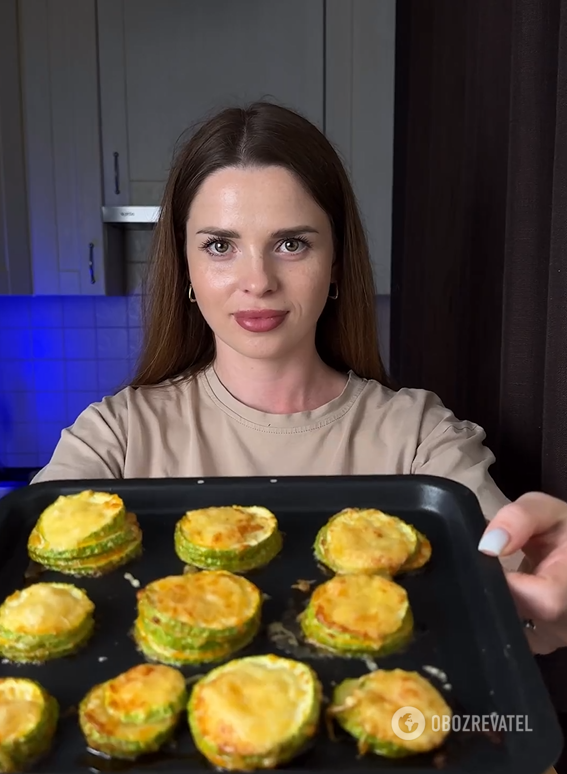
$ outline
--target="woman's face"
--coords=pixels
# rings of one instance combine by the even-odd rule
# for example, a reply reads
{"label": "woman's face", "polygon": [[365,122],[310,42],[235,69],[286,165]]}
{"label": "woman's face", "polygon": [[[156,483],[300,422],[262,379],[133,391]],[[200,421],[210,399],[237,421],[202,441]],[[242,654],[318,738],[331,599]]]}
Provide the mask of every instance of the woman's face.
{"label": "woman's face", "polygon": [[215,334],[218,350],[227,347],[245,357],[280,360],[305,347],[313,347],[316,325],[326,303],[332,278],[333,256],[333,239],[329,219],[294,176],[283,167],[227,168],[214,173],[205,180],[191,206],[187,223],[187,256],[193,292],[205,319]]}

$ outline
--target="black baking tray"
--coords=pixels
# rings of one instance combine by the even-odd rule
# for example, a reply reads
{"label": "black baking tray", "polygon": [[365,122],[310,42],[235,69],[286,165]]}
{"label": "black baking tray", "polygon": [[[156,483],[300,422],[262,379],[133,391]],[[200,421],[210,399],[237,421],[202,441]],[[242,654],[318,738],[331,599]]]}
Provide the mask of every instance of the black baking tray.
{"label": "black baking tray", "polygon": [[[157,578],[183,572],[183,565],[174,552],[173,526],[186,510],[214,505],[262,505],[274,510],[284,534],[284,550],[269,566],[248,575],[266,595],[263,630],[252,645],[238,655],[271,652],[307,660],[320,676],[328,698],[334,684],[347,676],[359,676],[375,666],[418,670],[441,690],[456,714],[455,729],[440,751],[393,761],[372,755],[358,756],[354,741],[339,731],[333,741],[324,725],[310,750],[284,768],[294,772],[430,772],[434,770],[503,774],[541,774],[558,760],[564,741],[546,688],[528,645],[498,560],[478,553],[477,545],[486,524],[476,498],[468,488],[441,478],[413,476],[113,480],[46,482],[14,491],[0,501],[0,599],[34,580],[65,580],[53,571],[30,575],[25,541],[40,513],[58,496],[89,489],[116,492],[139,518],[146,548],[141,558],[103,578],[72,580],[88,592],[96,606],[97,630],[88,647],[78,655],[34,667],[0,663],[0,676],[27,676],[38,680],[60,701],[62,716],[53,750],[33,771],[57,774],[86,771],[155,771],[172,773],[210,771],[211,767],[195,750],[184,719],[174,747],[135,763],[122,763],[94,757],[87,752],[74,712],[80,699],[96,683],[106,680],[142,661],[130,634],[135,615],[136,589],[123,573],[129,573],[143,585]],[[313,651],[284,632],[297,633],[295,619],[310,595],[297,580],[324,582],[328,577],[314,560],[312,548],[316,532],[334,512],[349,506],[379,508],[404,519],[429,536],[434,551],[427,567],[398,579],[408,592],[416,621],[415,640],[403,651],[373,662],[317,656]],[[494,716],[495,725],[489,720],[473,729],[472,716]],[[205,672],[210,666],[182,669],[187,676]],[[283,622],[284,637],[274,637],[274,623]],[[501,720],[512,715],[522,720]]]}

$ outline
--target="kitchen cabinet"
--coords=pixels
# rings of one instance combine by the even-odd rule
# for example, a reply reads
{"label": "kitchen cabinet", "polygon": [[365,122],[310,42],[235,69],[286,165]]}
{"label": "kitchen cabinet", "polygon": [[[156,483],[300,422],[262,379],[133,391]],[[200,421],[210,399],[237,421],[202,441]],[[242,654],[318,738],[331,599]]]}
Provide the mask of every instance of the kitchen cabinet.
{"label": "kitchen cabinet", "polygon": [[96,0],[19,0],[20,53],[23,111],[23,132],[26,162],[29,231],[34,294],[42,295],[102,295],[122,292],[123,266],[110,258],[102,221],[102,196],[96,24]]}
{"label": "kitchen cabinet", "polygon": [[125,292],[124,228],[103,223],[103,208],[158,207],[175,150],[196,123],[220,108],[265,97],[294,108],[318,125],[336,146],[349,171],[367,229],[378,294],[390,293],[390,242],[394,101],[394,0],[144,0],[2,0],[0,10],[0,293],[107,295]]}
{"label": "kitchen cabinet", "polygon": [[195,2],[183,0],[98,0],[98,15],[104,192],[104,205],[158,205],[176,145],[188,128],[218,108],[268,96],[299,110],[322,127],[324,120],[324,0],[267,0],[210,0]]}
{"label": "kitchen cabinet", "polygon": [[104,206],[158,206],[174,152],[187,129],[221,107],[267,97],[298,110],[324,130],[339,150],[350,172],[368,233],[378,293],[390,294],[390,232],[392,177],[395,0],[201,0],[98,0],[98,26]]}
{"label": "kitchen cabinet", "polygon": [[20,87],[18,60],[19,56],[16,0],[4,0],[0,5],[0,294],[30,294],[32,286],[27,220],[27,210],[24,157],[22,134]]}

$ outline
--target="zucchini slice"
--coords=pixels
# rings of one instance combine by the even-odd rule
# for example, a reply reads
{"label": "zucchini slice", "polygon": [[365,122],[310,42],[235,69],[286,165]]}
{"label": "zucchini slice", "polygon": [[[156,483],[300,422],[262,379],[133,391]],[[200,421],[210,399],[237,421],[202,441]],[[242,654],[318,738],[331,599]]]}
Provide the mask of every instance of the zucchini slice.
{"label": "zucchini slice", "polygon": [[135,521],[131,514],[126,514],[124,521],[117,525],[116,530],[103,537],[96,538],[88,538],[76,544],[75,548],[57,550],[45,541],[38,528],[34,527],[28,539],[28,551],[31,558],[57,562],[80,560],[98,556],[119,547],[129,540],[130,534],[130,528]]}
{"label": "zucchini slice", "polygon": [[307,664],[269,654],[237,659],[214,669],[193,685],[188,706],[188,722],[197,748],[213,764],[227,770],[249,770],[272,768],[290,761],[303,751],[317,732],[321,710],[322,688],[316,673]]}
{"label": "zucchini slice", "polygon": [[412,637],[414,620],[407,593],[403,588],[389,579],[378,575],[337,575],[314,590],[306,608],[300,616],[300,624],[306,639],[313,644],[341,655],[360,656],[368,655],[381,656],[394,652],[408,643]]}
{"label": "zucchini slice", "polygon": [[416,530],[418,537],[418,544],[415,553],[410,557],[408,559],[400,569],[401,572],[405,572],[419,569],[429,562],[432,554],[432,547],[430,542],[427,537],[420,532]]}
{"label": "zucchini slice", "polygon": [[38,683],[28,678],[0,678],[0,773],[19,771],[34,763],[50,750],[59,718],[59,706],[56,700]]}
{"label": "zucchini slice", "polygon": [[[157,751],[173,736],[180,716],[179,712],[174,711],[158,720],[137,722],[120,720],[119,714],[111,712],[106,703],[108,682],[97,685],[91,689],[79,704],[79,725],[89,748],[113,758],[126,759],[135,759],[142,755]],[[172,693],[169,706],[173,708],[178,697],[177,693]],[[163,695],[160,695],[158,708],[163,709]],[[119,703],[114,702],[113,709],[117,709]],[[148,696],[149,701],[147,706],[151,703],[152,699]]]}
{"label": "zucchini slice", "polygon": [[206,569],[222,569],[234,572],[245,572],[268,564],[280,551],[283,544],[276,517],[266,508],[255,506],[224,506],[200,509],[187,512],[176,525],[174,536],[175,551],[180,559],[187,564]]}
{"label": "zucchini slice", "polygon": [[146,621],[137,621],[134,630],[134,639],[139,649],[149,661],[165,664],[175,667],[180,667],[219,661],[226,659],[252,642],[259,630],[259,621],[255,621],[250,628],[237,637],[222,644],[211,643],[196,647],[189,644],[169,645],[164,643],[164,638],[159,640],[148,633],[148,626]]}
{"label": "zucchini slice", "polygon": [[392,576],[402,570],[410,558],[414,557],[419,549],[419,534],[415,528],[397,517],[388,515],[376,509],[347,508],[334,515],[319,531],[315,540],[314,550],[316,559],[330,569],[339,574],[384,574]]}
{"label": "zucchini slice", "polygon": [[100,539],[97,549],[93,541],[88,542],[88,551],[85,550],[85,544],[77,549],[78,555],[74,558],[70,558],[68,551],[65,556],[57,555],[52,551],[47,554],[37,547],[37,533],[31,535],[28,544],[28,550],[31,558],[46,568],[67,575],[77,577],[98,577],[108,573],[138,557],[142,551],[142,533],[135,515],[128,512],[121,527],[121,532],[108,535]]}
{"label": "zucchini slice", "polygon": [[58,497],[55,501],[42,512],[35,527],[42,547],[42,552],[47,556],[52,553],[75,551],[83,542],[96,541],[116,532],[124,524],[126,513],[123,501],[118,495],[87,490],[77,494]]}
{"label": "zucchini slice", "polygon": [[188,698],[184,676],[179,671],[168,666],[141,664],[128,670],[104,685],[104,703],[108,712],[123,723],[151,723],[169,718],[180,713],[185,709]]}
{"label": "zucchini slice", "polygon": [[169,576],[153,582],[137,593],[138,614],[134,629],[134,638],[140,650],[147,658],[174,666],[208,662],[227,657],[249,643],[257,634],[260,624],[262,604],[262,595],[258,588],[247,579],[222,570],[205,570],[197,573],[178,576]]}
{"label": "zucchini slice", "polygon": [[[443,744],[451,726],[452,711],[442,696],[429,681],[417,672],[411,672],[400,669],[378,670],[354,679],[348,679],[337,685],[328,711],[347,732],[357,740],[360,753],[370,752],[389,758],[396,758],[433,751]],[[413,708],[423,714],[424,724],[421,730],[419,724],[420,717],[414,713],[408,726],[406,714],[394,719],[399,710],[406,707]],[[405,739],[399,736],[394,729],[406,733],[414,731],[417,735],[415,739]],[[450,719],[448,723],[441,720],[445,715]]]}
{"label": "zucchini slice", "polygon": [[0,607],[0,654],[12,661],[27,663],[40,663],[75,653],[87,643],[94,629],[94,605],[84,591],[70,584],[58,583],[36,583],[9,596]]}

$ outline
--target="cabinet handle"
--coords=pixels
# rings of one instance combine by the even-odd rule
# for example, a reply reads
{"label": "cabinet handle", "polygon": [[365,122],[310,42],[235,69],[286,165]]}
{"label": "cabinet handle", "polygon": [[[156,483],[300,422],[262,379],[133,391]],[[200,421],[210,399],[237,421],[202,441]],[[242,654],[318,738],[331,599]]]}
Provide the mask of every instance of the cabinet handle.
{"label": "cabinet handle", "polygon": [[91,284],[95,284],[96,280],[95,281],[94,268],[94,249],[95,245],[91,242],[89,245],[89,266],[90,280]]}
{"label": "cabinet handle", "polygon": [[114,159],[114,179],[115,193],[116,195],[120,194],[120,187],[119,164],[119,155],[118,151],[113,153]]}

